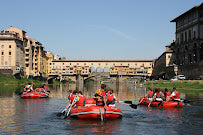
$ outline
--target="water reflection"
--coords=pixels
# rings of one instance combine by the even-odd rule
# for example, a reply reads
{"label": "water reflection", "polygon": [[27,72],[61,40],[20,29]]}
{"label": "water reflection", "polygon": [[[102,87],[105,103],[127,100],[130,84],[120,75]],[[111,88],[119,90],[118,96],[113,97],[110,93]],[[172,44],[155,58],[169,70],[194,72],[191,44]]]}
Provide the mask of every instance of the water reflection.
{"label": "water reflection", "polygon": [[[186,99],[191,100],[191,106],[185,105],[182,108],[149,108],[145,106],[140,106],[136,109],[133,109],[126,104],[116,104],[123,112],[123,118],[120,120],[110,120],[103,124],[101,121],[95,121],[75,119],[61,119],[55,116],[58,112],[63,110],[65,106],[68,94],[67,90],[72,89],[72,90],[76,89],[76,84],[60,85],[48,85],[48,89],[50,90],[50,98],[36,99],[22,99],[17,95],[15,93],[15,88],[0,88],[0,125],[0,134],[126,134],[187,134],[202,133],[203,119],[202,115],[203,113],[202,103],[203,95],[202,93],[188,93],[180,92]],[[140,87],[135,87],[134,84],[128,83],[122,83],[118,84],[114,83],[107,83],[107,87],[114,89],[116,96],[121,100],[129,100],[136,101],[147,93],[146,88]],[[100,88],[100,84],[86,84],[82,90],[84,94],[87,98],[93,97],[95,91]]]}
{"label": "water reflection", "polygon": [[[90,133],[107,134],[115,133],[118,132],[120,128],[120,124],[121,120],[120,119],[116,120],[109,120],[105,123],[97,120],[90,120],[86,121],[88,120],[76,119],[78,120],[71,119],[70,124],[72,126],[71,129],[74,128],[74,132],[79,133],[77,134]],[[67,130],[70,130],[70,128],[68,125]]]}

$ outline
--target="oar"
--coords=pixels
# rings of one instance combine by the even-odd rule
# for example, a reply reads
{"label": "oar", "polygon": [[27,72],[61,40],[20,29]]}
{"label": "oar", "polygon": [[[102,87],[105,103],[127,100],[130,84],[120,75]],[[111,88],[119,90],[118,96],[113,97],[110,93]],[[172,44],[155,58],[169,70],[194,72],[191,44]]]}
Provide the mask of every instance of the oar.
{"label": "oar", "polygon": [[77,95],[76,95],[73,101],[70,105],[69,109],[64,118],[65,119],[68,117],[72,107],[76,102],[77,98]]}
{"label": "oar", "polygon": [[102,112],[100,107],[99,111],[100,110],[101,121],[103,121],[103,117]]}
{"label": "oar", "polygon": [[137,109],[137,104],[132,104],[132,101],[124,101],[124,103],[129,104],[130,104],[130,107],[134,109]]}
{"label": "oar", "polygon": [[68,117],[72,107],[72,103],[71,106],[70,105],[69,109],[64,118],[65,119]]}
{"label": "oar", "polygon": [[106,123],[107,122],[106,113],[106,107],[104,107],[104,122]]}
{"label": "oar", "polygon": [[60,117],[65,114],[65,111],[69,108],[71,104],[68,104],[70,105],[66,108],[62,110],[64,111],[62,111],[56,115],[59,117]]}

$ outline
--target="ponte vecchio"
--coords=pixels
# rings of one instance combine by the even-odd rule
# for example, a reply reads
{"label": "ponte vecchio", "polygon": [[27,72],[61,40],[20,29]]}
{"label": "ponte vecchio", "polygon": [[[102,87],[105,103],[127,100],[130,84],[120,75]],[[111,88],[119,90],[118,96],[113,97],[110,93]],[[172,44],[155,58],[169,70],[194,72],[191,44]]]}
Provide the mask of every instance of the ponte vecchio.
{"label": "ponte vecchio", "polygon": [[74,76],[82,76],[89,77],[94,74],[94,75],[98,73],[101,74],[101,73],[105,73],[109,74],[109,77],[120,76],[151,76],[153,67],[153,60],[53,60],[52,63],[52,71],[50,74],[50,76],[54,76],[58,75],[62,77],[64,78],[62,79],[67,79],[67,77]]}

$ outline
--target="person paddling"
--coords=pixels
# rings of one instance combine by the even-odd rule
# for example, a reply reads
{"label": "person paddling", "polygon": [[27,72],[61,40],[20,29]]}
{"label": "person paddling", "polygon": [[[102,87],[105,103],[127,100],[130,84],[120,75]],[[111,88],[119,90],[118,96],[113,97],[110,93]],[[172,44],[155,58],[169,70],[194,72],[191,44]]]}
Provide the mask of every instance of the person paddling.
{"label": "person paddling", "polygon": [[153,96],[153,92],[154,94],[153,89],[149,88],[147,89],[149,89],[148,93],[146,97],[148,97],[148,100],[151,101]]}
{"label": "person paddling", "polygon": [[157,89],[156,87],[155,92],[153,96],[152,100],[149,104],[148,107],[150,107],[150,106],[153,101],[160,102],[160,105],[163,103],[164,95],[162,91],[158,88]]}
{"label": "person paddling", "polygon": [[66,107],[62,112],[62,113],[66,113],[65,112],[70,106],[73,102],[77,93],[77,90],[74,90],[72,94],[72,90],[67,91],[69,92],[67,103]]}
{"label": "person paddling", "polygon": [[168,99],[168,101],[173,100],[171,101],[176,101],[180,100],[179,91],[176,90],[176,87],[174,87],[171,94]]}
{"label": "person paddling", "polygon": [[166,101],[171,94],[168,90],[169,89],[165,88],[164,93],[164,94]]}
{"label": "person paddling", "polygon": [[26,92],[32,92],[33,91],[33,87],[32,87],[31,83],[28,83],[25,87]]}
{"label": "person paddling", "polygon": [[115,95],[114,94],[112,89],[109,89],[107,93],[107,105],[114,106],[115,106],[115,102],[116,100],[118,104],[119,102]]}
{"label": "person paddling", "polygon": [[94,97],[94,98],[96,101],[96,105],[101,106],[105,106],[103,107],[107,108],[107,103],[106,105],[107,100],[106,91],[106,86],[107,85],[103,84],[101,85],[101,89],[98,89],[95,94]]}
{"label": "person paddling", "polygon": [[78,91],[78,93],[77,100],[74,101],[71,106],[74,106],[76,104],[77,107],[81,107],[85,106],[86,97],[83,95],[81,91]]}

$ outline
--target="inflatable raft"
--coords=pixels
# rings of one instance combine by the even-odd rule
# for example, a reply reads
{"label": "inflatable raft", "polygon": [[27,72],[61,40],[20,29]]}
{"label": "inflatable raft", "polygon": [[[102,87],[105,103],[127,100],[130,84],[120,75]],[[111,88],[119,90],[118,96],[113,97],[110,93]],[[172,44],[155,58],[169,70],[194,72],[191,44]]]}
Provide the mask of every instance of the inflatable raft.
{"label": "inflatable raft", "polygon": [[[139,103],[140,101],[140,105],[146,105],[147,106],[150,104],[150,108],[151,107],[161,107],[165,108],[176,107],[183,107],[183,103],[179,101],[163,101],[162,103],[160,102],[155,102],[157,101],[152,102],[149,100],[148,97],[142,97],[141,99],[140,97]],[[152,104],[149,103],[151,102],[151,103]]]}
{"label": "inflatable raft", "polygon": [[42,88],[35,88],[37,89],[33,92],[24,92],[21,94],[21,98],[45,98],[49,97],[49,93],[47,92],[42,92]]}
{"label": "inflatable raft", "polygon": [[103,106],[97,106],[95,100],[90,98],[88,99],[86,99],[86,106],[82,107],[72,107],[71,111],[70,112],[70,116],[75,118],[86,119],[101,119],[105,118],[110,119],[117,119],[122,117],[122,113],[121,109],[120,109],[116,106],[107,106],[107,107],[106,111]]}

